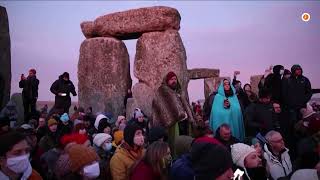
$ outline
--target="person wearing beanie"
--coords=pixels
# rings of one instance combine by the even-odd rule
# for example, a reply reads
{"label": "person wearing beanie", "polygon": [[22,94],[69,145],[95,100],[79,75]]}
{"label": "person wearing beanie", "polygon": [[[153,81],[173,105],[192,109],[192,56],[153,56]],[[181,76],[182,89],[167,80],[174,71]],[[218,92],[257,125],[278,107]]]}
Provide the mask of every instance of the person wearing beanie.
{"label": "person wearing beanie", "polygon": [[218,145],[210,143],[193,143],[191,151],[191,161],[195,176],[194,177],[195,180],[207,180],[211,179],[220,180],[228,180],[233,177],[232,164],[232,158],[230,152],[226,148],[221,145]]}
{"label": "person wearing beanie", "polygon": [[291,74],[290,70],[286,69],[284,71],[283,77],[284,79],[288,79],[291,75]]}
{"label": "person wearing beanie", "polygon": [[269,74],[266,78],[264,84],[264,89],[268,89],[271,93],[271,100],[274,101],[281,102],[282,98],[281,96],[282,92],[282,77],[284,73],[284,67],[281,65],[275,65],[273,68],[273,73]]}
{"label": "person wearing beanie", "polygon": [[313,109],[311,105],[308,102],[306,108],[302,108],[300,111],[300,112],[302,116],[302,120],[299,121],[295,126],[296,130],[302,137],[311,136],[316,133],[320,130],[320,113],[316,113]]}
{"label": "person wearing beanie", "polygon": [[148,134],[149,133],[149,129],[147,119],[146,121],[145,116],[144,114],[140,108],[135,108],[133,113],[132,118],[128,123],[129,124],[135,124],[142,128],[144,133],[144,134]]}
{"label": "person wearing beanie", "polygon": [[32,167],[29,160],[29,146],[23,134],[15,131],[12,131],[7,133],[0,136],[1,141],[0,152],[0,179],[3,180],[17,179],[26,180],[42,180],[42,178]]}
{"label": "person wearing beanie", "polygon": [[291,71],[292,75],[288,79],[284,79],[283,81],[282,94],[284,107],[285,106],[290,114],[290,116],[295,119],[290,119],[296,123],[300,118],[301,120],[300,110],[301,108],[305,108],[308,101],[311,99],[312,95],[312,91],[311,84],[308,78],[302,75],[303,71],[300,65],[293,65],[291,69]]}
{"label": "person wearing beanie", "polygon": [[75,175],[75,179],[95,179],[99,177],[100,175],[100,167],[98,162],[99,158],[97,154],[94,150],[93,148],[75,144],[70,147],[67,151],[70,161],[70,166],[71,172]]}
{"label": "person wearing beanie", "polygon": [[265,150],[264,157],[267,162],[267,166],[269,169],[270,176],[274,179],[277,179],[281,177],[287,177],[291,175],[292,171],[292,165],[291,160],[289,155],[289,151],[285,146],[284,141],[280,133],[276,131],[272,130],[265,135],[265,140],[266,138],[267,142],[264,146],[264,152]]}
{"label": "person wearing beanie", "polygon": [[22,88],[23,88],[22,95],[23,104],[24,110],[24,122],[27,123],[32,116],[36,114],[36,104],[38,97],[38,93],[39,81],[36,76],[36,71],[35,69],[31,69],[30,68],[28,77],[25,77],[23,73],[21,76],[21,79],[19,83],[19,87]]}
{"label": "person wearing beanie", "polygon": [[182,89],[177,76],[174,72],[170,72],[164,76],[161,86],[156,90],[154,98],[152,102],[152,118],[151,127],[155,127],[159,126],[163,127],[167,130],[168,134],[168,142],[170,146],[170,149],[174,149],[175,138],[181,135],[191,135],[191,125],[195,120],[194,115],[192,109],[186,96]]}
{"label": "person wearing beanie", "polygon": [[179,158],[184,154],[189,153],[191,149],[191,144],[192,144],[194,140],[195,139],[189,136],[181,135],[182,136],[178,136],[175,141],[175,146],[174,146],[175,148],[172,153],[175,157],[175,158]]}
{"label": "person wearing beanie", "polygon": [[143,131],[138,125],[134,124],[128,124],[125,129],[124,132],[124,142],[117,148],[115,153],[111,159],[110,163],[110,167],[111,173],[113,180],[127,180],[129,177],[129,170],[133,164],[143,156],[143,152],[144,140]]}
{"label": "person wearing beanie", "polygon": [[55,96],[55,103],[53,109],[62,109],[63,111],[63,113],[67,113],[68,115],[71,104],[71,100],[70,93],[74,96],[78,95],[77,94],[75,90],[75,87],[73,83],[69,78],[69,73],[67,72],[65,72],[61,75],[60,75],[58,80],[57,80],[51,85],[50,90]]}
{"label": "person wearing beanie", "polygon": [[65,113],[61,115],[60,120],[58,126],[58,136],[61,137],[66,134],[68,134],[72,133],[73,127],[73,122],[69,121],[69,115],[66,113]]}
{"label": "person wearing beanie", "polygon": [[108,119],[105,115],[101,114],[97,115],[97,116],[95,120],[94,125],[94,126],[96,130],[97,131],[98,131],[98,127],[100,123],[101,120],[103,120],[107,121]]}
{"label": "person wearing beanie", "polygon": [[231,145],[231,153],[233,161],[234,164],[240,169],[244,170],[244,173],[243,180],[267,180],[267,177],[266,170],[262,165],[262,161],[254,148],[248,145],[242,143],[239,143]]}
{"label": "person wearing beanie", "polygon": [[125,116],[118,116],[116,123],[115,121],[115,125],[119,130],[120,125],[124,124],[125,126],[127,124]]}
{"label": "person wearing beanie", "polygon": [[162,141],[166,142],[168,138],[168,136],[166,132],[165,128],[164,128],[160,126],[156,126],[158,127],[153,127],[149,130],[148,139],[148,143],[151,144],[156,141]]}
{"label": "person wearing beanie", "polygon": [[51,118],[48,121],[47,126],[47,130],[46,135],[41,138],[39,142],[39,149],[41,149],[42,153],[44,153],[51,149],[55,147],[57,147],[59,141],[58,132],[58,123],[55,119]]}

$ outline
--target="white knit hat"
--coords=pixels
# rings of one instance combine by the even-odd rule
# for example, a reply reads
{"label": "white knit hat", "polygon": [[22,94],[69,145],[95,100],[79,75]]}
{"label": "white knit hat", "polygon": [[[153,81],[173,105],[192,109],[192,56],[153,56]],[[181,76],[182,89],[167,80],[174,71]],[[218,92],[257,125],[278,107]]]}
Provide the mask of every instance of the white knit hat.
{"label": "white knit hat", "polygon": [[112,141],[112,137],[108,134],[104,133],[99,133],[97,134],[96,134],[93,140],[93,142],[96,146],[101,147],[101,146],[107,139],[111,139]]}
{"label": "white knit hat", "polygon": [[244,160],[246,156],[247,156],[251,153],[257,151],[254,148],[248,145],[241,143],[236,143],[238,144],[231,145],[231,151],[233,163],[240,167],[245,168],[244,164]]}
{"label": "white knit hat", "polygon": [[99,122],[100,124],[101,119],[106,118],[107,118],[105,115],[101,114],[99,114],[96,118],[94,125],[94,126],[98,131]]}
{"label": "white knit hat", "polygon": [[301,108],[300,111],[301,115],[302,113],[302,117],[303,119],[307,118],[316,113],[313,109],[311,105],[308,103],[306,104],[306,108]]}

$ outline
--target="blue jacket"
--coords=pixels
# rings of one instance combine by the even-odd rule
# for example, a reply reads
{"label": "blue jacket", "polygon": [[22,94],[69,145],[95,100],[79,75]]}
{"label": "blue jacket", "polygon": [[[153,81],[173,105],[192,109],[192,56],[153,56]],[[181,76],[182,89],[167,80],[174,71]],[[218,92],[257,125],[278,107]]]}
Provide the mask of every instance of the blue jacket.
{"label": "blue jacket", "polygon": [[172,180],[182,179],[185,180],[194,180],[194,172],[192,166],[190,153],[183,155],[173,163],[171,168],[169,172],[169,179]]}

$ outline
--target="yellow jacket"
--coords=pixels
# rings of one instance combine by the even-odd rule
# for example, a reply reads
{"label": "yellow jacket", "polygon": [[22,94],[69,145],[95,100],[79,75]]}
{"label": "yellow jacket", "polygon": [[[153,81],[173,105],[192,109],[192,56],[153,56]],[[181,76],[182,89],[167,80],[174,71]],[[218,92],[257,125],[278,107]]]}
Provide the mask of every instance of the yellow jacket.
{"label": "yellow jacket", "polygon": [[132,167],[137,160],[141,159],[141,158],[143,154],[143,148],[138,149],[137,151],[133,151],[133,150],[128,144],[124,142],[117,148],[115,153],[111,159],[110,164],[110,169],[113,180],[128,180],[131,167]]}

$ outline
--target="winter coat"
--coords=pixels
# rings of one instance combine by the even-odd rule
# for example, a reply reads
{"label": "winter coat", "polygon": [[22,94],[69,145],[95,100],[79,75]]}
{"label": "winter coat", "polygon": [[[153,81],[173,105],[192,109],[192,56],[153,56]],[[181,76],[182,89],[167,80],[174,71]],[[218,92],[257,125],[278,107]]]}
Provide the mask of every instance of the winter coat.
{"label": "winter coat", "polygon": [[243,120],[241,108],[240,104],[236,95],[236,92],[233,86],[230,87],[233,92],[233,95],[229,97],[228,98],[230,104],[230,108],[228,109],[224,108],[223,104],[225,99],[227,98],[224,90],[223,83],[222,81],[218,89],[218,93],[215,97],[213,101],[211,113],[209,123],[212,130],[217,130],[221,125],[225,123],[229,125],[234,136],[240,140],[244,140],[245,134],[245,132]]}
{"label": "winter coat", "polygon": [[16,104],[11,100],[10,100],[5,107],[1,110],[0,115],[1,118],[7,117],[10,121],[17,121],[18,117],[18,112],[16,106]]}
{"label": "winter coat", "polygon": [[58,135],[57,133],[53,133],[49,132],[50,130],[47,130],[48,132],[44,137],[42,137],[39,143],[39,148],[42,152],[46,152],[51,149],[57,147],[59,141],[58,140]]}
{"label": "winter coat", "polygon": [[172,180],[194,180],[194,175],[195,177],[194,171],[192,167],[191,157],[190,153],[188,153],[183,155],[173,163],[169,172],[169,179]]}
{"label": "winter coat", "polygon": [[280,159],[275,156],[269,149],[266,143],[264,146],[265,153],[264,154],[264,158],[266,159],[270,174],[272,177],[275,180],[281,177],[289,176],[291,174],[292,170],[292,166],[290,157],[288,151],[290,150],[286,149],[280,154]]}
{"label": "winter coat", "polygon": [[[284,103],[288,108],[295,109],[300,109],[306,107],[306,103],[311,99],[312,95],[311,83],[310,82],[308,78],[302,75],[297,77],[293,75],[287,79],[284,79],[282,83],[282,94]],[[293,68],[292,66],[292,72],[294,72],[298,68],[294,66]]]}
{"label": "winter coat", "polygon": [[274,116],[273,110],[273,106],[271,104],[267,104],[257,103],[256,104],[252,104],[246,109],[244,117],[246,126],[247,136],[256,136],[256,134],[260,132],[264,135],[269,131],[273,129],[274,125],[278,120],[277,117],[279,116]]}
{"label": "winter coat", "polygon": [[231,135],[230,139],[229,141],[225,141],[224,138],[223,140],[220,134],[220,127],[216,130],[215,134],[215,138],[229,150],[229,152],[231,152],[231,148],[230,146],[232,145],[241,142],[238,139]]}
{"label": "winter coat", "polygon": [[140,161],[135,168],[134,168],[132,173],[130,177],[130,180],[160,180],[160,175],[153,172],[152,166],[148,165],[143,161]]}
{"label": "winter coat", "polygon": [[[76,96],[77,94],[75,90],[74,84],[69,80],[67,81],[63,80],[63,79],[62,75],[60,75],[58,80],[55,81],[51,86],[50,90],[54,95],[55,93],[55,108],[64,109],[62,108],[70,107],[71,105],[71,101],[70,94],[71,92],[73,96]],[[66,93],[66,96],[59,96],[58,93]]]}
{"label": "winter coat", "polygon": [[34,100],[38,98],[38,92],[39,80],[35,77],[37,76],[29,77],[29,76],[24,80],[20,80],[19,85],[20,88],[23,88],[22,95],[23,99],[29,101],[30,101]]}
{"label": "winter coat", "polygon": [[[32,168],[32,172],[28,179],[29,180],[42,180],[42,178],[38,172],[33,169]],[[3,180],[10,180],[10,177],[6,176],[0,169],[0,179]]]}
{"label": "winter coat", "polygon": [[143,156],[143,149],[139,149],[136,153],[126,142],[124,142],[117,148],[115,153],[111,159],[110,164],[110,169],[113,180],[128,180],[129,178],[129,173],[131,167],[132,169],[132,165]]}
{"label": "winter coat", "polygon": [[280,71],[283,67],[284,66],[278,65],[273,67],[273,73],[268,75],[265,80],[264,87],[266,89],[270,90],[271,94],[272,94],[271,99],[274,101],[282,102],[281,92],[282,94],[282,82],[281,78]]}
{"label": "winter coat", "polygon": [[[166,128],[171,127],[177,123],[179,121],[185,118],[185,111],[187,114],[187,120],[190,122],[194,122],[194,117],[192,111],[192,109],[189,103],[187,98],[181,93],[181,89],[174,90],[169,87],[164,79],[162,84],[158,89],[155,94],[155,96],[152,103],[152,117],[153,115],[152,127],[161,126]],[[177,86],[180,87],[180,85]]]}

